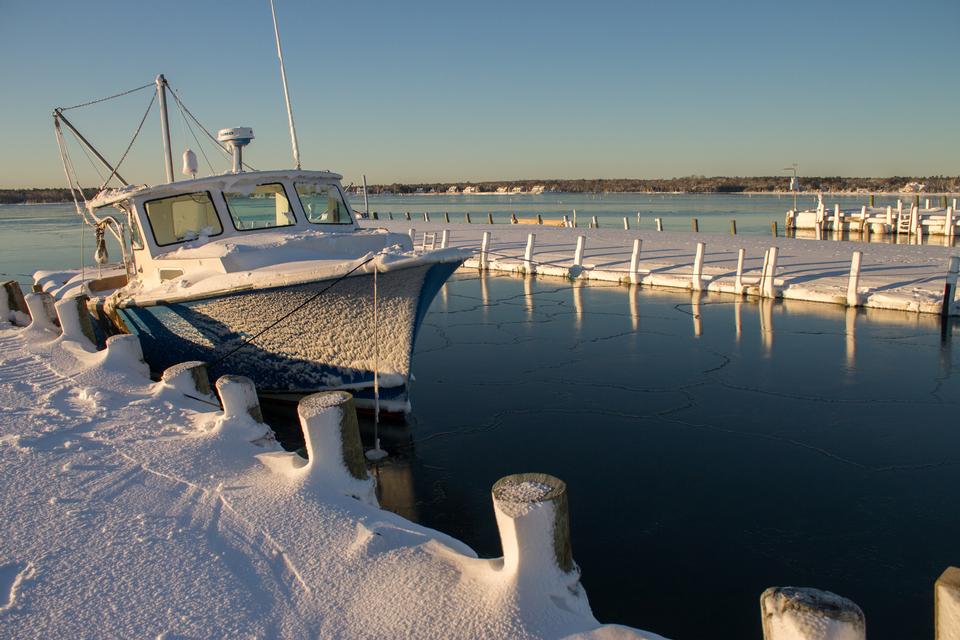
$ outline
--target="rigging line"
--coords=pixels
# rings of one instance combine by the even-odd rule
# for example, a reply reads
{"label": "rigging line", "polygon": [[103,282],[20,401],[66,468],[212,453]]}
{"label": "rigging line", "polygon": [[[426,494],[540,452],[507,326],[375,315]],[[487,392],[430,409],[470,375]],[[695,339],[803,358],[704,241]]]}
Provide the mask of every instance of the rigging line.
{"label": "rigging line", "polygon": [[[171,87],[171,92],[173,95],[175,100],[186,113],[197,125],[210,140],[228,157],[232,157],[232,153],[221,144],[199,121],[180,99],[176,92]],[[252,171],[257,171],[257,169],[253,167],[246,162],[243,162],[243,165]],[[169,81],[167,85],[169,88]]]}
{"label": "rigging line", "polygon": [[171,92],[174,96],[176,104],[187,129],[195,141],[197,147],[208,166],[211,176],[215,173],[211,163],[206,153],[195,132],[187,119],[180,101],[176,93],[176,91],[171,88]]}
{"label": "rigging line", "polygon": [[91,156],[89,151],[87,150],[85,146],[81,144],[80,146],[86,157],[88,161],[100,178],[103,181],[103,174],[99,169]]}
{"label": "rigging line", "polygon": [[54,117],[55,127],[55,133],[63,167],[75,206],[77,214],[86,222],[86,218],[82,211],[74,189],[72,177],[68,168],[68,157],[66,150],[59,119]]}
{"label": "rigging line", "polygon": [[156,99],[157,95],[155,92],[152,96],[147,108],[131,140],[123,154],[114,166],[110,176],[101,183],[99,190],[103,190],[111,179],[117,175],[119,168],[124,161],[141,131],[144,124],[149,114]]}
{"label": "rigging line", "polygon": [[155,86],[154,82],[113,95],[97,99],[68,107],[60,107],[61,111],[71,110],[96,104],[120,97],[142,90],[146,88]]}
{"label": "rigging line", "polygon": [[284,320],[311,303],[340,282],[345,279],[356,271],[376,258],[378,254],[372,254],[322,289],[263,329],[249,338],[245,339],[242,343],[226,354],[215,360],[209,366],[211,368],[227,359],[244,347],[248,345]]}

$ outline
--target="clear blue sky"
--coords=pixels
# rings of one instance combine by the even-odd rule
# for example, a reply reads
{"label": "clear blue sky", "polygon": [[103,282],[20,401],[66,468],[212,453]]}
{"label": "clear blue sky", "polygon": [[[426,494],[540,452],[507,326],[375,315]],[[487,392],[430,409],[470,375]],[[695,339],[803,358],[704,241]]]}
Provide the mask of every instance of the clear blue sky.
{"label": "clear blue sky", "polygon": [[[796,161],[805,175],[960,175],[960,82],[958,78],[960,7],[958,0],[787,2],[563,2],[318,2],[276,0],[305,168],[332,168],[354,182],[365,172],[371,182],[570,177],[664,177],[690,175],[769,175]],[[89,0],[85,2],[0,0],[0,187],[64,185],[50,119],[50,110],[143,84],[163,71],[197,117],[210,128],[251,125],[257,137],[245,158],[260,169],[292,165],[267,0],[131,2]],[[120,156],[150,97],[143,92],[113,103],[68,113],[113,160]],[[162,180],[158,119],[153,115],[121,172],[136,183]],[[187,143],[178,112],[171,110],[176,164]],[[94,182],[87,162],[76,152],[77,163]]]}

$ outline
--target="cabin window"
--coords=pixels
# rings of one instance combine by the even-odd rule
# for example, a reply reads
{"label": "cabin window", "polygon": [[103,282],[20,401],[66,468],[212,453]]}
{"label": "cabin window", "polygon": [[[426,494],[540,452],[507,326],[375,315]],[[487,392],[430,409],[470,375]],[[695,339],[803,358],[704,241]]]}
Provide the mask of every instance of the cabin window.
{"label": "cabin window", "polygon": [[283,186],[278,183],[260,184],[250,191],[238,192],[223,192],[231,218],[236,229],[241,231],[294,225],[296,221]]}
{"label": "cabin window", "polygon": [[223,229],[209,192],[196,192],[148,201],[145,204],[147,218],[158,247],[196,239],[202,236],[214,236],[222,233]]}
{"label": "cabin window", "polygon": [[315,224],[353,224],[349,210],[338,188],[332,184],[296,182],[295,186],[308,221]]}

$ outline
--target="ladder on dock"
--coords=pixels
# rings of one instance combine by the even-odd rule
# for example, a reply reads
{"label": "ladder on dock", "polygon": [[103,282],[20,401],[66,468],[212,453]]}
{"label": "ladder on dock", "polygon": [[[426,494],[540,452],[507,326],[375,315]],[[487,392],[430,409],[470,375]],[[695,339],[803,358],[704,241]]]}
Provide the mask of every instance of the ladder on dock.
{"label": "ladder on dock", "polygon": [[897,219],[896,228],[897,234],[905,234],[909,235],[911,232],[911,222],[913,207],[908,210],[902,210],[899,214]]}
{"label": "ladder on dock", "polygon": [[424,251],[431,250],[431,251],[436,249],[437,237],[437,232],[424,232],[423,237],[421,250]]}

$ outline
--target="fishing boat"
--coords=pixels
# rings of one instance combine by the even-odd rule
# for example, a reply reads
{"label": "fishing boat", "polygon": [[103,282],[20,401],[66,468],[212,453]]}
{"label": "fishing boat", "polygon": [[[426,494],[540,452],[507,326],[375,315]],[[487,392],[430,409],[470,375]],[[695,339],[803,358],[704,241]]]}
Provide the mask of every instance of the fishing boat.
{"label": "fishing boat", "polygon": [[[255,137],[248,126],[220,130],[214,141],[233,163],[229,171],[198,178],[196,155],[189,148],[184,154],[185,181],[174,178],[166,102],[168,90],[193,123],[200,126],[162,74],[156,80],[167,183],[131,185],[119,175],[120,163],[111,164],[76,128],[61,107],[53,115],[65,173],[72,188],[78,181],[64,137],[65,129],[111,173],[93,198],[74,195],[78,213],[96,229],[97,276],[86,270],[35,274],[37,284],[57,298],[87,294],[99,342],[114,333],[137,334],[150,369],[157,373],[180,361],[206,361],[212,379],[227,373],[250,377],[262,395],[293,400],[320,390],[345,389],[354,393],[358,406],[402,414],[410,410],[408,391],[415,340],[428,309],[439,289],[470,253],[454,248],[415,252],[412,237],[373,228],[359,228],[337,172],[302,170],[284,75],[284,84],[296,169],[251,171],[242,154]],[[107,232],[113,236],[123,257],[119,264],[106,264]]]}

